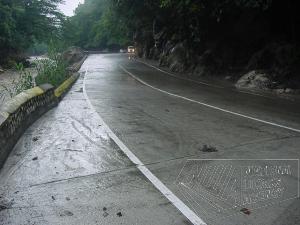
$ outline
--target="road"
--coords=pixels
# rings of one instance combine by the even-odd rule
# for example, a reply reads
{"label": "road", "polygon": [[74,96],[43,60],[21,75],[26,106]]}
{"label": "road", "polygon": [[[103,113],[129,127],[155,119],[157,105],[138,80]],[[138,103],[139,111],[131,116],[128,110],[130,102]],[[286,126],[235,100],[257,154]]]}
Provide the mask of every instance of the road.
{"label": "road", "polygon": [[[128,58],[125,54],[112,54],[98,55],[89,55],[81,70],[81,77],[60,105],[49,112],[28,129],[16,146],[0,174],[0,224],[135,224],[156,225],[191,224],[232,225],[278,225],[299,224],[300,218],[299,184],[300,108],[299,102],[270,97],[258,96],[204,84],[198,84],[173,77],[152,67]],[[253,174],[245,173],[243,168],[276,168],[276,173]],[[253,180],[258,182],[244,184]]]}

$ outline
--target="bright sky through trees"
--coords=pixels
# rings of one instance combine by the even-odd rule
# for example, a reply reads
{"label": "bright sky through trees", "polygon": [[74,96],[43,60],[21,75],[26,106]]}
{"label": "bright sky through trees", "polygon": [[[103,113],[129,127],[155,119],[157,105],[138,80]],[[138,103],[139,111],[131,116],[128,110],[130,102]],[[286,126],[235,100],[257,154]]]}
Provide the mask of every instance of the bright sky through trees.
{"label": "bright sky through trees", "polygon": [[85,1],[83,0],[65,0],[65,3],[60,5],[59,7],[62,12],[67,16],[72,16],[74,15],[74,11],[77,7],[79,3],[83,3]]}

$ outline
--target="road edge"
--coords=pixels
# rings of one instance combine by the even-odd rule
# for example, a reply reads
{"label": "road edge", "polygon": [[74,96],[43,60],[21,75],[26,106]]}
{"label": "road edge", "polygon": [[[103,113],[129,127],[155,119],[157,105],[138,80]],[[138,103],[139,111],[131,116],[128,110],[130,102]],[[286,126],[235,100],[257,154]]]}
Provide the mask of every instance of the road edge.
{"label": "road edge", "polygon": [[79,77],[79,73],[75,73],[70,77],[57,88],[55,89],[52,85],[48,84],[44,84],[24,91],[8,101],[3,106],[0,111],[0,169],[2,168],[6,160],[21,136],[32,124],[44,114],[56,106],[62,99]]}
{"label": "road edge", "polygon": [[94,111],[98,118],[110,137],[126,155],[136,166],[139,171],[153,184],[155,188],[175,206],[193,225],[207,225],[199,216],[186,205],[169,189],[143,164],[117,136],[104,121],[92,104],[88,96],[86,89],[86,81],[88,70],[88,68],[85,72],[83,84],[83,93],[86,100],[91,110]]}
{"label": "road edge", "polygon": [[213,84],[212,82],[183,77],[174,73],[171,72],[166,69],[162,68],[160,68],[152,64],[143,59],[135,59],[136,62],[143,64],[151,68],[153,68],[172,77],[183,80],[192,82],[196,84],[208,86],[223,89],[227,88],[228,90],[237,92],[238,93],[242,93],[254,96],[257,96],[270,99],[281,99],[291,101],[300,101],[300,95],[294,94],[278,94],[271,91],[265,91],[257,89],[241,88],[237,88],[233,86],[231,87],[224,86],[221,84]]}
{"label": "road edge", "polygon": [[171,96],[184,100],[198,104],[215,110],[221,111],[228,114],[234,115],[240,117],[258,122],[269,125],[277,127],[288,130],[293,132],[300,133],[300,129],[298,129],[291,127],[275,123],[275,122],[268,121],[251,116],[250,116],[240,113],[232,111],[216,106],[192,99],[176,94],[163,90],[153,86],[142,80],[127,70],[122,66],[120,64],[120,68],[127,74],[142,84],[152,89],[168,95]]}

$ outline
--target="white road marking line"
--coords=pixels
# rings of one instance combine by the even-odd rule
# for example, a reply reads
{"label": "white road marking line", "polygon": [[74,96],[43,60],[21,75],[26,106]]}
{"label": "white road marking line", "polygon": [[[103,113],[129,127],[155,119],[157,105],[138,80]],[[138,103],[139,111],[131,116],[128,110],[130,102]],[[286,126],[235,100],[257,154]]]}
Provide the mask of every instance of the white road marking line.
{"label": "white road marking line", "polygon": [[153,68],[159,71],[169,75],[178,79],[189,81],[200,84],[208,86],[217,88],[224,89],[224,87],[216,85],[215,85],[208,83],[200,81],[196,81],[192,79],[187,78],[183,78],[175,75],[171,73],[154,66],[145,62],[141,61],[137,59],[134,59],[138,62],[148,66],[149,67]]}
{"label": "white road marking line", "polygon": [[279,124],[272,122],[267,121],[253,117],[238,113],[228,110],[215,106],[198,101],[185,97],[175,94],[171,93],[155,87],[149,84],[137,77],[133,74],[120,65],[121,69],[122,69],[128,74],[136,80],[145,85],[153,89],[166,94],[172,96],[189,101],[195,103],[211,108],[217,110],[227,113],[237,116],[245,118],[259,122],[270,125],[278,127],[292,131],[299,133],[300,133],[300,129],[298,129]]}
{"label": "white road marking line", "polygon": [[110,137],[119,147],[127,156],[133,163],[137,165],[137,167],[148,179],[170,202],[192,223],[195,225],[206,225],[206,223],[193,211],[187,206],[169,189],[142,163],[126,146],[113,132],[97,112],[88,97],[86,90],[86,79],[88,71],[86,70],[84,79],[83,84],[83,93],[86,100],[90,108],[94,111],[98,118],[101,123],[108,133]]}
{"label": "white road marking line", "polygon": [[[141,63],[157,70],[164,73],[176,78],[179,79],[190,81],[194,83],[200,84],[212,87],[221,88],[219,89],[224,89],[224,87],[216,85],[215,85],[208,83],[199,81],[192,79],[187,78],[183,78],[179,76],[177,76],[169,72],[159,68],[150,64],[137,59],[135,60],[140,63]],[[255,93],[250,91],[235,89],[230,89],[233,91],[242,93],[251,95],[263,97],[269,99],[274,99],[273,97],[264,95],[263,94]]]}

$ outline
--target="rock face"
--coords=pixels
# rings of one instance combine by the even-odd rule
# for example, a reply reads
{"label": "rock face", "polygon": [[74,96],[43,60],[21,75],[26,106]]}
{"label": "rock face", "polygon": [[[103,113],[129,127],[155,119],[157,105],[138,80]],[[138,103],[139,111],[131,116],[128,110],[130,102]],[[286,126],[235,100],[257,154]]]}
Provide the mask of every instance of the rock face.
{"label": "rock face", "polygon": [[[196,79],[200,79],[212,77],[223,79],[233,83],[236,87],[241,88],[267,90],[286,93],[290,93],[289,89],[296,90],[300,90],[300,47],[299,43],[292,43],[287,41],[272,39],[268,42],[263,29],[260,23],[253,29],[248,30],[247,26],[248,16],[242,18],[247,21],[240,22],[235,31],[240,34],[237,38],[235,34],[225,35],[225,39],[221,38],[208,40],[202,39],[196,35],[192,39],[188,39],[178,31],[177,32],[164,26],[163,23],[159,27],[155,21],[155,28],[153,33],[139,31],[136,36],[135,40],[137,44],[139,56],[145,58],[159,60],[159,66],[168,67],[172,72],[176,72],[183,76],[192,77]],[[239,32],[245,28],[246,30],[251,31],[248,35],[255,34],[254,41],[249,41],[243,38],[244,33]],[[255,18],[250,17],[250,22]]]}
{"label": "rock face", "polygon": [[205,76],[207,76],[215,74],[218,69],[219,67],[220,69],[220,64],[217,57],[211,50],[207,50],[199,57],[198,58],[196,65],[192,73],[198,77]]}
{"label": "rock face", "polygon": [[256,89],[267,90],[273,87],[271,86],[273,85],[269,75],[265,73],[257,71],[253,70],[255,71],[251,71],[240,78],[237,82],[235,86],[238,88]]}
{"label": "rock face", "polygon": [[248,63],[247,68],[249,70],[260,70],[262,69],[270,71],[274,75],[274,80],[281,84],[287,88],[300,88],[300,79],[298,75],[300,71],[300,53],[299,55],[300,50],[299,46],[289,44],[285,44],[271,43],[261,50],[255,53],[251,58]]}
{"label": "rock face", "polygon": [[82,49],[78,47],[70,47],[70,48],[66,50],[66,51],[62,53],[62,58],[66,61],[68,65],[73,65],[73,64],[78,62],[83,59],[85,55]]}
{"label": "rock face", "polygon": [[176,44],[174,48],[171,49],[169,58],[168,59],[171,71],[178,72],[182,72],[185,70],[187,62],[187,50],[183,43],[178,43],[180,44]]}
{"label": "rock face", "polygon": [[[171,71],[176,72],[182,72],[186,70],[187,69],[188,55],[189,55],[187,47],[186,47],[184,42],[181,42],[176,44],[175,45],[173,41],[168,41],[165,45],[163,51],[160,56],[159,59],[159,65],[161,66],[165,66],[169,67]],[[155,53],[158,54],[158,52]]]}
{"label": "rock face", "polygon": [[168,58],[170,53],[171,49],[174,48],[175,44],[171,41],[167,41],[164,45],[162,51],[162,52],[159,57],[159,65],[162,66],[169,66]]}
{"label": "rock face", "polygon": [[286,45],[275,43],[271,43],[266,46],[261,50],[255,53],[250,59],[247,66],[247,69],[272,69],[281,68],[286,69],[286,67],[290,67],[298,65],[298,64],[300,57],[297,50],[297,47],[290,44],[284,44]]}

